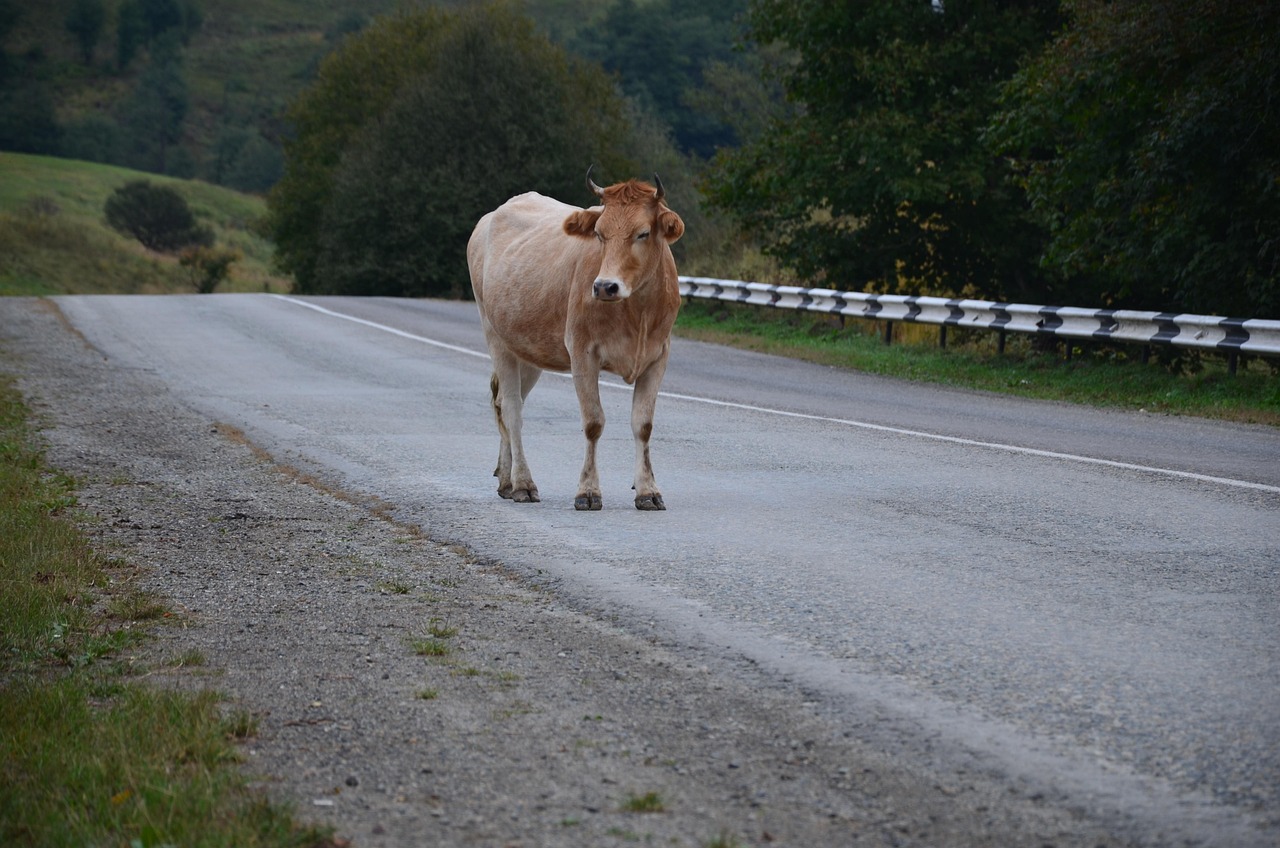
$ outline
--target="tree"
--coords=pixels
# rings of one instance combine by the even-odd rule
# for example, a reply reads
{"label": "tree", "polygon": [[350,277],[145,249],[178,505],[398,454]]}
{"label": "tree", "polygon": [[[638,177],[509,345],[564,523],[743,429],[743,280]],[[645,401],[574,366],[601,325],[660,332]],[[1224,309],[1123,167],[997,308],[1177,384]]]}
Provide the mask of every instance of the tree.
{"label": "tree", "polygon": [[117,9],[116,35],[117,39],[117,70],[122,73],[128,68],[147,39],[147,25],[139,0],[124,0]]}
{"label": "tree", "polygon": [[1073,0],[1067,4],[1071,21],[1047,50],[1008,85],[1003,112],[993,122],[991,137],[1015,161],[1036,213],[1050,233],[1044,264],[1066,277],[1074,298],[1083,304],[1261,317],[1280,316],[1280,32],[1280,6],[1265,0],[1133,0],[1125,3]]}
{"label": "tree", "polygon": [[842,288],[1026,298],[1046,296],[1047,281],[1037,268],[1042,232],[1030,219],[1026,201],[1008,179],[1008,164],[982,146],[981,133],[996,107],[1000,83],[1012,76],[1020,60],[1045,42],[1057,22],[1057,0],[996,0],[977,4],[890,0],[821,2],[802,0],[758,0],[751,12],[752,37],[763,45],[781,44],[793,51],[795,61],[781,68],[792,114],[774,120],[758,139],[718,156],[705,187],[711,201],[758,238],[768,252],[808,279]]}
{"label": "tree", "polygon": [[101,36],[106,16],[106,11],[103,0],[74,0],[65,22],[66,29],[74,36],[80,48],[83,62],[87,66],[92,64],[94,51]]}
{"label": "tree", "polygon": [[170,173],[170,150],[181,139],[189,104],[189,95],[184,73],[181,46],[176,34],[171,33],[155,44],[150,59],[124,109],[124,124],[132,128],[133,151],[129,161],[134,167],[158,173]]}
{"label": "tree", "polygon": [[642,4],[632,0],[617,0],[609,6],[600,24],[578,33],[569,46],[577,52],[600,63],[606,70],[617,74],[622,91],[668,124],[681,150],[707,159],[720,147],[736,143],[733,127],[713,112],[693,105],[706,83],[706,72],[714,63],[738,65],[741,58],[733,49],[741,34],[740,20],[748,5],[746,0],[703,0],[697,4],[679,0],[649,0]]}
{"label": "tree", "polygon": [[632,137],[622,103],[605,75],[550,44],[510,3],[494,3],[450,13],[433,8],[373,23],[365,32],[350,36],[322,67],[317,82],[289,111],[296,135],[286,145],[285,176],[269,195],[269,224],[282,266],[293,273],[298,291],[412,295],[456,295],[466,293],[465,243],[477,219],[513,194],[533,189],[568,200],[581,199],[587,164],[602,164],[604,173],[630,176],[634,168],[626,153]]}

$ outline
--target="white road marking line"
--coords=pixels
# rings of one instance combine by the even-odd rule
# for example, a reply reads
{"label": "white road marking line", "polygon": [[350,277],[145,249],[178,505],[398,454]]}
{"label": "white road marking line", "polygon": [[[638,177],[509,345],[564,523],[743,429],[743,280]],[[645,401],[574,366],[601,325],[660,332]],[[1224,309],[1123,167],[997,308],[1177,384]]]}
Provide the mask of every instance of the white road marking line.
{"label": "white road marking line", "polygon": [[[835,424],[867,430],[1024,455],[1096,465],[1124,470],[1151,473],[1215,484],[1280,494],[1280,487],[1248,481],[1065,453],[943,435],[852,420],[719,400],[704,397],[660,391],[659,396],[677,400],[811,421]],[[328,316],[345,320],[417,342],[486,360],[490,359],[488,354],[409,333],[386,325],[331,310],[309,302],[283,295],[272,295],[277,299],[308,308]],[[604,381],[601,386],[632,392],[632,387]],[[549,372],[570,379],[568,374]]]}

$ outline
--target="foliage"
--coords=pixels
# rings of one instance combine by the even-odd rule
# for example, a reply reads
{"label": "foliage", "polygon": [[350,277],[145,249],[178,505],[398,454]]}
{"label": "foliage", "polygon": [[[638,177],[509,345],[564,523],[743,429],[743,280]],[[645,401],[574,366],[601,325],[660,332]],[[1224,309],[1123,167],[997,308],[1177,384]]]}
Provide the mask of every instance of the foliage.
{"label": "foliage", "polygon": [[801,0],[760,0],[751,7],[752,36],[764,45],[782,44],[795,53],[795,61],[781,69],[792,113],[774,120],[760,138],[735,151],[722,151],[707,181],[708,196],[764,244],[767,250],[803,276],[841,288],[1029,298],[1045,296],[1045,281],[1034,267],[1040,244],[1039,230],[1030,222],[1025,201],[1008,183],[1006,162],[984,150],[979,137],[996,105],[1000,82],[1012,76],[1020,59],[1043,43],[1057,22],[1057,0],[1001,0],[982,4],[845,0],[823,4]]}
{"label": "foliage", "polygon": [[186,272],[187,279],[191,286],[197,293],[206,294],[211,293],[227,278],[231,265],[242,258],[238,251],[199,245],[184,247],[179,253],[179,264]]}
{"label": "foliage", "polygon": [[117,9],[116,46],[116,59],[117,69],[122,72],[128,68],[144,43],[147,35],[147,24],[140,4],[134,0],[124,0]]}
{"label": "foliage", "polygon": [[697,4],[680,0],[618,0],[607,7],[602,20],[568,42],[569,48],[616,74],[623,92],[667,123],[680,150],[705,158],[711,156],[718,147],[736,144],[733,125],[714,110],[690,107],[707,87],[706,74],[711,66],[740,65],[733,46],[741,39],[741,20],[747,8],[747,0],[703,0]]}
{"label": "foliage", "polygon": [[83,64],[88,65],[92,64],[94,51],[101,36],[106,18],[106,8],[102,0],[73,0],[71,8],[67,15],[65,22],[66,29],[72,34],[80,48]]}
{"label": "foliage", "polygon": [[1280,315],[1280,37],[1280,6],[1267,0],[1140,0],[1124,3],[1071,0],[1069,24],[1041,57],[1008,84],[1004,110],[993,123],[992,137],[1015,160],[1036,212],[1051,234],[1044,261],[1070,278],[1071,301],[1121,307],[1262,317]]}
{"label": "foliage", "polygon": [[14,57],[5,48],[8,37],[23,20],[25,9],[13,0],[0,0],[0,150],[33,153],[49,153],[57,151],[60,141],[60,129],[56,119],[53,93],[38,51],[28,51],[24,57]]}
{"label": "foliage", "polygon": [[189,105],[189,93],[184,74],[182,47],[176,32],[170,32],[154,44],[149,62],[139,77],[136,88],[124,105],[125,123],[134,129],[131,134],[133,144],[127,163],[139,169],[182,176],[191,176],[182,170],[170,153],[182,138]]}
{"label": "foliage", "polygon": [[198,224],[185,199],[173,188],[154,184],[146,180],[135,180],[126,184],[111,195],[104,206],[107,223],[120,232],[131,235],[148,248],[159,251],[169,251],[189,245],[212,245],[213,231]]}
{"label": "foliage", "polygon": [[592,161],[607,175],[632,175],[628,146],[635,144],[622,104],[605,76],[542,38],[512,4],[498,2],[450,13],[433,8],[379,21],[349,39],[322,66],[318,80],[289,111],[296,135],[286,148],[286,175],[270,194],[270,225],[283,267],[294,274],[300,291],[409,295],[458,295],[466,292],[465,243],[478,217],[515,194],[532,189],[570,201],[584,195],[583,176]]}

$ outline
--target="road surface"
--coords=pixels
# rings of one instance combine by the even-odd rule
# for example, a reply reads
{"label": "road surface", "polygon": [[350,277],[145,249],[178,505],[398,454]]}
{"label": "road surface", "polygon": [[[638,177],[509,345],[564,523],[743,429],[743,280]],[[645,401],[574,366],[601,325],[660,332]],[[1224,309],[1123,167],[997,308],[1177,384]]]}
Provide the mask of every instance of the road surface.
{"label": "road surface", "polygon": [[571,381],[548,373],[529,397],[524,443],[543,503],[519,506],[499,499],[491,475],[499,443],[488,402],[488,363],[473,304],[433,301],[228,295],[209,297],[58,297],[68,322],[115,367],[145,371],[202,416],[239,428],[266,451],[343,488],[380,498],[403,520],[504,564],[639,632],[652,632],[707,653],[728,673],[745,664],[801,691],[830,720],[906,760],[989,773],[1081,810],[1124,836],[1153,844],[1280,845],[1280,433],[1272,429],[1077,407],[926,387],[676,339],[659,403],[651,452],[668,511],[644,514],[632,508],[629,391],[611,379],[599,456],[605,508],[598,514],[572,508],[583,443]]}

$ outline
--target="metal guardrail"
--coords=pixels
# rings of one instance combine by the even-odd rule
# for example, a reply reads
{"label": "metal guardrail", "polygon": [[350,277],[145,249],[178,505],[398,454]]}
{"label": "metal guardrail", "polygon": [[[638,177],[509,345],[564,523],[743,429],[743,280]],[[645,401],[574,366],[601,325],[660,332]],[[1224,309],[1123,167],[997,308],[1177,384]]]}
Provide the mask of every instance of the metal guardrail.
{"label": "metal guardrail", "polygon": [[1055,335],[1060,337],[1171,345],[1215,350],[1228,353],[1233,367],[1237,353],[1280,355],[1280,320],[1228,318],[1204,315],[1060,307],[920,296],[884,295],[776,285],[701,277],[680,276],[681,296],[776,307],[865,319],[940,325],[944,336],[947,327],[1000,331],[1002,343],[1006,332]]}

